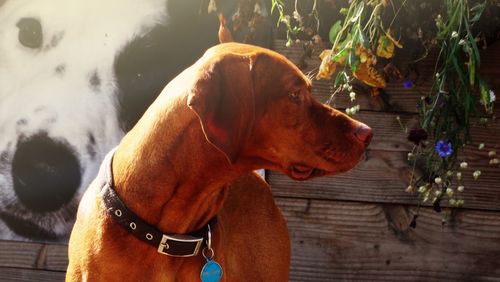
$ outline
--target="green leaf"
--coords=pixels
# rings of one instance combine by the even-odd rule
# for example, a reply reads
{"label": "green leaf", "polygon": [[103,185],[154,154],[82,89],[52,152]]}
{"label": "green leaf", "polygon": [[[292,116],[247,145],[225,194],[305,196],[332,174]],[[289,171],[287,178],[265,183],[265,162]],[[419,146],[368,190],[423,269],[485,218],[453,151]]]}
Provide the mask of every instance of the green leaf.
{"label": "green leaf", "polygon": [[340,31],[342,27],[342,24],[340,20],[331,26],[329,33],[329,39],[332,44],[334,44],[337,36]]}
{"label": "green leaf", "polygon": [[272,4],[271,9],[271,13],[272,15],[275,9],[276,8],[281,9],[279,8],[284,6],[282,0],[271,0]]}
{"label": "green leaf", "polygon": [[478,3],[473,7],[469,10],[472,12],[472,17],[470,20],[471,23],[477,22],[480,18],[482,14],[485,9],[487,2],[488,1],[485,1],[481,3]]}
{"label": "green leaf", "polygon": [[348,50],[349,49],[345,48],[341,50],[336,54],[336,55],[332,57],[332,61],[337,62],[342,58],[346,56],[348,51]]}
{"label": "green leaf", "polygon": [[334,86],[337,87],[345,81],[346,81],[347,74],[346,74],[345,70],[342,70],[341,72],[340,70],[336,77]]}
{"label": "green leaf", "polygon": [[491,112],[492,110],[492,105],[489,91],[490,91],[489,87],[488,86],[484,80],[480,79],[479,78],[480,99],[482,104],[484,105],[487,112]]}
{"label": "green leaf", "polygon": [[359,32],[359,41],[363,46],[364,48],[368,49],[370,48],[369,43],[370,43],[368,39],[367,41],[367,38],[364,33],[362,29],[360,29]]}
{"label": "green leaf", "polygon": [[469,59],[468,67],[469,79],[469,83],[471,87],[473,87],[475,83],[476,72],[476,68],[475,61],[471,56]]}
{"label": "green leaf", "polygon": [[354,51],[351,51],[349,55],[349,65],[353,73],[357,71],[360,61],[358,57],[356,56]]}
{"label": "green leaf", "polygon": [[358,8],[357,6],[357,10],[353,13],[356,14],[352,17],[351,17],[350,21],[354,23],[355,22],[361,17],[364,10],[364,2],[360,2]]}

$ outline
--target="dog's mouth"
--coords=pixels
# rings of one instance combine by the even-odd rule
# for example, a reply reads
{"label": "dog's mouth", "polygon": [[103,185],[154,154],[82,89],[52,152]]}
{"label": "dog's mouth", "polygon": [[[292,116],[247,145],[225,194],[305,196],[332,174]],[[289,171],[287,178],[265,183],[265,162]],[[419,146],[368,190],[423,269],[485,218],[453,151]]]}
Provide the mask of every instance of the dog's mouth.
{"label": "dog's mouth", "polygon": [[309,166],[302,164],[295,164],[289,167],[289,176],[295,180],[306,180],[315,177],[326,175],[328,172],[322,169],[317,168]]}

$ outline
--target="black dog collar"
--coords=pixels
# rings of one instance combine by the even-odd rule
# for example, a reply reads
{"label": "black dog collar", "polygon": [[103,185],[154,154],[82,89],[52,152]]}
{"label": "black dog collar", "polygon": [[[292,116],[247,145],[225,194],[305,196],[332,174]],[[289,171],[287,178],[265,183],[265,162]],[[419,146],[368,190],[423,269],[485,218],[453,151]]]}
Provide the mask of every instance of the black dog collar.
{"label": "black dog collar", "polygon": [[208,239],[209,228],[213,231],[216,223],[216,218],[211,219],[209,223],[202,228],[189,234],[183,235],[171,235],[165,234],[153,226],[141,219],[124,204],[117,194],[114,188],[111,166],[113,155],[115,150],[112,150],[105,158],[101,166],[101,171],[100,175],[104,174],[105,179],[101,189],[102,196],[107,213],[116,222],[137,238],[144,242],[149,244],[157,248],[158,253],[170,256],[183,257],[188,257],[197,255],[201,247]]}

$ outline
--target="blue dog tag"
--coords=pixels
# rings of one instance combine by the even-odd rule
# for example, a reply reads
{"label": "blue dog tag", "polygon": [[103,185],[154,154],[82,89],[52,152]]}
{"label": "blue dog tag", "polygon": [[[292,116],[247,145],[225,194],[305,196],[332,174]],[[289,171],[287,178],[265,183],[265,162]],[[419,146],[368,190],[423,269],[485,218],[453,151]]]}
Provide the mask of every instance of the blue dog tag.
{"label": "blue dog tag", "polygon": [[221,278],[223,273],[222,268],[218,263],[213,260],[208,260],[208,258],[206,263],[203,267],[201,271],[200,277],[202,282],[218,282]]}

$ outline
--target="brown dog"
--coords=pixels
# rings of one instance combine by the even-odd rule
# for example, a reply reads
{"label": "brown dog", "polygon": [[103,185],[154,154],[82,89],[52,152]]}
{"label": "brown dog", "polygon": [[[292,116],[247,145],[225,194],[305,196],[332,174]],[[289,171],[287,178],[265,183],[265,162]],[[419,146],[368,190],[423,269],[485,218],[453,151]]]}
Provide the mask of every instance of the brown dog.
{"label": "brown dog", "polygon": [[[137,235],[136,224],[128,221],[130,228],[122,226],[119,219],[125,217],[103,199],[104,191],[112,186],[123,203],[139,218],[166,234],[187,234],[206,227],[211,218],[216,217],[218,221],[212,228],[212,250],[205,250],[204,254],[215,259],[223,269],[222,281],[287,281],[290,256],[290,244],[285,222],[274,202],[268,186],[251,171],[258,168],[279,170],[298,180],[347,171],[355,166],[373,135],[370,128],[331,108],[318,103],[311,95],[311,82],[286,58],[272,51],[243,44],[227,43],[211,48],[203,57],[168,84],[139,122],[125,137],[115,151],[108,182],[96,179],[86,192],[81,202],[69,244],[69,264],[66,281],[200,281],[200,272],[206,261],[200,252],[192,257],[176,257],[160,253],[175,243],[171,240],[158,247],[153,247]],[[206,248],[208,239],[205,231],[203,245],[199,248]]]}

